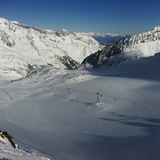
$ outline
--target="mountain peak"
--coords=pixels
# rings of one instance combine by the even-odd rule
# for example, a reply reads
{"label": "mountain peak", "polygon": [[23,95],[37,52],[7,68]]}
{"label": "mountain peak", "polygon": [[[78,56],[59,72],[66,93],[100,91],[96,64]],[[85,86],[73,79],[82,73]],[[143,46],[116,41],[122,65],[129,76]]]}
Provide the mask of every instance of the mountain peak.
{"label": "mountain peak", "polygon": [[10,21],[15,24],[21,24],[17,21]]}
{"label": "mountain peak", "polygon": [[70,32],[68,30],[64,29],[60,30],[63,32]]}
{"label": "mountain peak", "polygon": [[160,26],[157,26],[156,28],[155,26],[153,30],[155,31],[159,31],[160,33]]}
{"label": "mountain peak", "polygon": [[55,32],[57,36],[61,37],[66,36],[70,35],[68,34],[73,34],[73,33],[65,29],[61,29],[63,30],[57,31]]}
{"label": "mountain peak", "polygon": [[8,20],[2,17],[0,17],[0,21],[6,21]]}

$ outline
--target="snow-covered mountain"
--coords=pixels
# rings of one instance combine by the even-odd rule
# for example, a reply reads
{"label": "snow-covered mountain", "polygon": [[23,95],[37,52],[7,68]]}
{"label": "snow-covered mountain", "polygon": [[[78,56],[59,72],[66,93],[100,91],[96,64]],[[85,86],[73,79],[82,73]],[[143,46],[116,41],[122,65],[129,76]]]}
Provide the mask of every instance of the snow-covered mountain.
{"label": "snow-covered mountain", "polygon": [[136,35],[131,36],[130,38],[127,38],[124,40],[119,41],[121,42],[109,44],[104,48],[100,51],[96,52],[96,53],[91,55],[84,60],[82,64],[86,67],[90,66],[96,66],[100,64],[104,63],[110,66],[118,64],[124,62],[129,61],[140,58],[141,57],[147,57],[152,56],[159,52],[160,52],[160,27],[155,27],[153,30]]}
{"label": "snow-covered mountain", "polygon": [[15,21],[10,21],[0,17],[0,71],[1,73],[0,78],[5,77],[12,76],[12,78],[19,78],[25,76],[29,70],[29,69],[37,67],[43,65],[51,65],[55,68],[65,69],[66,68],[73,69],[77,67],[79,63],[81,63],[85,57],[101,48],[100,44],[90,36],[73,33],[63,29],[63,30],[57,32],[49,30],[44,30],[37,28],[24,25],[19,23]]}

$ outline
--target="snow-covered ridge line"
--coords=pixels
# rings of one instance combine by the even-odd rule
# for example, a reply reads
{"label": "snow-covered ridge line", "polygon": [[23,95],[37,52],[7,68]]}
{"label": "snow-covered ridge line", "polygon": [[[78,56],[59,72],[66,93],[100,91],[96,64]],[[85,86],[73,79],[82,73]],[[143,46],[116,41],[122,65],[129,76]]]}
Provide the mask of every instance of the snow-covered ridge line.
{"label": "snow-covered ridge line", "polygon": [[[139,35],[134,35],[124,41],[124,46],[125,45],[126,45],[125,43],[127,43],[129,45],[133,45],[141,43],[151,42],[153,41],[160,40],[160,27],[156,27],[150,31],[138,34]],[[129,46],[127,46],[125,46],[127,47]]]}
{"label": "snow-covered ridge line", "polygon": [[[0,22],[2,23],[3,21],[6,25],[10,26],[8,25],[17,25],[15,26],[20,27],[28,29],[32,29],[36,31],[39,31],[40,33],[47,34],[48,32],[51,33],[55,33],[55,31],[45,29],[41,29],[37,27],[31,26],[24,24],[22,24],[17,21],[11,21],[7,19],[0,17]],[[2,27],[1,29],[3,29]]]}
{"label": "snow-covered ridge line", "polygon": [[96,53],[91,55],[84,60],[82,64],[86,67],[91,67],[100,64],[104,63],[110,66],[129,61],[142,57],[147,57],[152,56],[159,52],[160,52],[160,27],[156,27],[150,31],[146,32],[136,35],[131,36],[130,38],[126,38],[125,40],[121,40],[121,41],[117,43],[113,43],[108,45],[106,45],[106,47],[100,51],[96,52]]}
{"label": "snow-covered ridge line", "polygon": [[60,69],[73,69],[77,68],[84,58],[102,48],[102,47],[96,40],[89,36],[78,34],[68,31],[64,29],[60,31],[55,32],[55,31],[40,29],[35,27],[31,27],[14,21],[10,21],[0,17],[0,69],[1,75],[0,73],[0,78],[7,79],[5,78],[14,79],[20,78],[26,76],[29,70],[28,66],[44,66],[51,65],[55,68]]}

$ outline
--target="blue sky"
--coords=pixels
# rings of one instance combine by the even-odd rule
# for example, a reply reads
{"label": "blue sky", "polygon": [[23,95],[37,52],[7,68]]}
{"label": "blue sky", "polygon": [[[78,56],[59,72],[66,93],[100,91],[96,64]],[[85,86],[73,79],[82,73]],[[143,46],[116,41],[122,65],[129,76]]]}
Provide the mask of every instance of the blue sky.
{"label": "blue sky", "polygon": [[15,20],[21,23],[45,29],[60,30],[64,28],[71,31],[87,32],[91,31],[96,32],[107,33],[134,34],[149,30],[156,26],[160,26],[160,0],[0,0],[0,17],[6,18],[10,20]]}

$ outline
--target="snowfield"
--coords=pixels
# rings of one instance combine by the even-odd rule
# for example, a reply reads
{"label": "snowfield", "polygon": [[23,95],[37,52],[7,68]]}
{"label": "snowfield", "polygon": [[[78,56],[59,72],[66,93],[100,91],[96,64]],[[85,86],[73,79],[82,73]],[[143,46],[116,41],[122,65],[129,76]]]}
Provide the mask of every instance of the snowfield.
{"label": "snowfield", "polygon": [[[88,70],[75,70],[71,71],[54,69],[52,66],[43,67],[35,70],[30,76],[16,81],[2,81],[0,85],[0,129],[8,132],[13,136],[15,141],[23,148],[27,146],[51,157],[60,160],[152,160],[160,160],[160,97],[159,99],[160,91],[160,54],[155,55],[155,56],[144,58],[112,67],[102,66],[100,68]],[[5,149],[0,141],[0,158],[19,159],[6,156],[17,154],[9,148]],[[30,159],[39,159],[31,154]],[[3,148],[8,151],[10,153],[4,152]]]}

